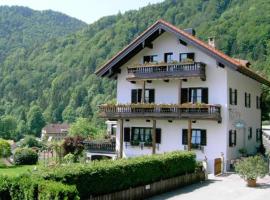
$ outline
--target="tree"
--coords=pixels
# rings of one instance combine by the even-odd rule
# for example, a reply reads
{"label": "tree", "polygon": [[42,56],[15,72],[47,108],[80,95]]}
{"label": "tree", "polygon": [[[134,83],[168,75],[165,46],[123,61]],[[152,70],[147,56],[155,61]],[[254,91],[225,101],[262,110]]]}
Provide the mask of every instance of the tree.
{"label": "tree", "polygon": [[38,137],[40,136],[42,128],[44,127],[46,123],[44,119],[43,115],[39,106],[32,106],[29,111],[27,117],[27,121],[28,127],[31,133]]}
{"label": "tree", "polygon": [[63,146],[65,155],[69,154],[73,154],[75,157],[75,162],[82,153],[84,149],[83,140],[83,138],[79,136],[74,136],[76,137],[67,137],[65,138],[62,146]]}
{"label": "tree", "polygon": [[16,119],[14,117],[7,115],[9,116],[5,116],[1,118],[0,119],[0,137],[1,137],[5,139],[14,139],[12,138],[16,137],[16,133],[17,123]]}
{"label": "tree", "polygon": [[11,147],[10,145],[6,140],[0,139],[0,158],[6,158],[10,156],[11,154]]}
{"label": "tree", "polygon": [[69,135],[74,136],[80,136],[86,138],[88,137],[93,138],[98,134],[98,129],[93,125],[89,119],[85,118],[78,118],[75,123],[72,124],[69,131]]}

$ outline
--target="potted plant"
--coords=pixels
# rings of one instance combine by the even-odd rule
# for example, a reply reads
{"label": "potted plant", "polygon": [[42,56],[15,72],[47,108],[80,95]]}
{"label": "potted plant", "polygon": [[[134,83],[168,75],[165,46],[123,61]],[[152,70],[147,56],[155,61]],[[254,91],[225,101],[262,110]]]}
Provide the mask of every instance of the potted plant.
{"label": "potted plant", "polygon": [[236,163],[235,168],[236,174],[237,172],[240,176],[242,178],[247,182],[247,186],[252,187],[256,187],[256,182],[258,177],[263,178],[268,172],[267,164],[264,160],[262,156],[255,156],[251,157],[245,158]]}

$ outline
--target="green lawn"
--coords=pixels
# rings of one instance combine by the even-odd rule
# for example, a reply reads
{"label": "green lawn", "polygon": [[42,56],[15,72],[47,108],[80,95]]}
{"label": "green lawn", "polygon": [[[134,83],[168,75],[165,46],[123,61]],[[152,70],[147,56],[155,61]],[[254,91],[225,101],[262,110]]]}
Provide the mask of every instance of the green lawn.
{"label": "green lawn", "polygon": [[24,165],[22,166],[15,166],[3,168],[0,168],[0,175],[15,176],[20,175],[18,174],[22,174],[28,171],[32,171],[35,167],[37,165]]}

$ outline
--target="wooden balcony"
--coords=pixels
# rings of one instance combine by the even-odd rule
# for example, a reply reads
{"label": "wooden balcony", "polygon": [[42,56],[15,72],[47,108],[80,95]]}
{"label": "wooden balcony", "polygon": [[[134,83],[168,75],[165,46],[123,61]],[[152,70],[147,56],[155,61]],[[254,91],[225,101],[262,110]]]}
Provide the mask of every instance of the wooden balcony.
{"label": "wooden balcony", "polygon": [[100,112],[100,116],[104,118],[112,119],[135,118],[144,118],[165,119],[170,119],[168,120],[177,119],[181,119],[204,120],[215,120],[221,122],[221,105],[197,104],[192,104],[188,103],[186,104],[134,104],[112,105],[103,105],[99,106]]}
{"label": "wooden balcony", "polygon": [[115,152],[116,144],[113,140],[113,142],[95,141],[84,141],[84,144],[86,151],[93,153],[101,153],[114,154]]}
{"label": "wooden balcony", "polygon": [[140,65],[132,67],[128,67],[128,75],[126,79],[129,81],[145,80],[164,79],[185,79],[194,77],[198,77],[202,79],[202,80],[206,80],[205,68],[205,64],[201,62],[194,62],[190,63],[166,63],[148,64]]}

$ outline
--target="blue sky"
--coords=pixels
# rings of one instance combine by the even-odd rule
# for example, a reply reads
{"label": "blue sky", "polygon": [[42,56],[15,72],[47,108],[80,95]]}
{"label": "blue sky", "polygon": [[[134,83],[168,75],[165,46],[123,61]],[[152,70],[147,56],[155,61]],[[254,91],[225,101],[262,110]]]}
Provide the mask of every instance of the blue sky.
{"label": "blue sky", "polygon": [[150,3],[152,4],[164,1],[162,0],[0,0],[0,5],[15,5],[26,6],[36,10],[45,10],[49,9],[61,12],[71,16],[82,20],[88,23],[91,23],[95,21],[104,16],[115,14],[117,14],[120,10],[122,13],[128,10],[134,9],[138,9],[149,4]]}

